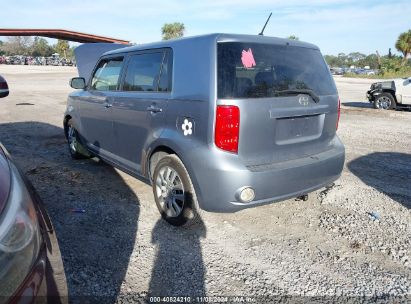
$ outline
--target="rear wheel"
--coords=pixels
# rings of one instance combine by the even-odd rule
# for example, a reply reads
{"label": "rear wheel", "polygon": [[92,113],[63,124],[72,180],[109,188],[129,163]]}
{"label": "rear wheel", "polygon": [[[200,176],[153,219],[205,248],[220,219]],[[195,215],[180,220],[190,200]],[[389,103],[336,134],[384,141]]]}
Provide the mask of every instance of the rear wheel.
{"label": "rear wheel", "polygon": [[393,97],[390,93],[383,93],[376,97],[374,103],[374,108],[379,109],[387,110],[396,108],[395,107],[395,101]]}
{"label": "rear wheel", "polygon": [[69,152],[72,158],[75,159],[80,159],[89,158],[90,156],[87,150],[81,144],[79,138],[78,133],[73,124],[71,120],[69,120],[67,124],[67,137]]}
{"label": "rear wheel", "polygon": [[202,211],[199,207],[195,191],[188,173],[182,161],[175,155],[168,155],[160,159],[155,168],[153,176],[153,193],[157,207],[163,219],[172,225],[177,226],[192,226],[198,223],[201,219],[200,215]]}

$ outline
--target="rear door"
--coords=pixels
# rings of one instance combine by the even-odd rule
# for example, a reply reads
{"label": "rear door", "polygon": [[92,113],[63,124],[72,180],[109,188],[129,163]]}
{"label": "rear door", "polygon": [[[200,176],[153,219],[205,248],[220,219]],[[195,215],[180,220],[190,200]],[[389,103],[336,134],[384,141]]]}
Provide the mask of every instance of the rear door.
{"label": "rear door", "polygon": [[127,64],[121,86],[121,90],[113,101],[112,113],[112,117],[114,124],[114,134],[116,141],[114,152],[117,162],[125,168],[134,172],[140,172],[141,160],[147,144],[160,135],[165,122],[165,114],[168,101],[170,97],[171,91],[172,49],[155,49],[130,54],[127,60]]}
{"label": "rear door", "polygon": [[411,76],[410,78],[403,80],[402,97],[402,102],[405,104],[411,105]]}
{"label": "rear door", "polygon": [[115,146],[113,132],[112,109],[112,103],[118,89],[119,81],[123,64],[123,56],[111,58],[103,58],[98,64],[89,83],[88,89],[84,93],[79,99],[80,103],[80,116],[83,132],[83,136],[85,136],[89,146],[93,150],[98,153],[107,156],[112,153]]}
{"label": "rear door", "polygon": [[[238,155],[245,165],[252,166],[267,165],[280,162],[288,161],[316,154],[328,150],[335,135],[338,109],[338,97],[334,82],[321,54],[318,49],[297,46],[236,42],[223,42],[218,44],[218,103],[237,105],[240,110],[240,130]],[[315,93],[310,95],[305,92]]]}

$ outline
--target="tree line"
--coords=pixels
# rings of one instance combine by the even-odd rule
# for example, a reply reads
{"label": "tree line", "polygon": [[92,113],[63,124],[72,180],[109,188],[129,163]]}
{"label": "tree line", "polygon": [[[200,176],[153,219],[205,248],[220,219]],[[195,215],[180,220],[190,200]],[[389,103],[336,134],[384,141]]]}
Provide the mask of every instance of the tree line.
{"label": "tree line", "polygon": [[[376,50],[376,53],[367,55],[359,52],[353,52],[348,54],[340,53],[337,56],[333,55],[325,55],[324,57],[328,65],[332,67],[348,67],[352,66],[361,67],[369,66],[372,69],[379,70],[381,74],[388,73],[397,73],[402,74],[411,73],[411,62],[408,58],[411,53],[411,29],[400,34],[394,46],[403,56],[393,55],[390,48],[387,54],[382,56]],[[56,44],[50,45],[46,39],[39,37],[33,37],[16,36],[10,37],[4,42],[0,41],[0,55],[19,55],[48,57],[57,52],[62,58],[73,59],[73,55],[74,47],[70,47],[68,41],[62,40],[58,40]],[[183,23],[176,22],[164,24],[161,30],[163,40],[173,39],[183,37],[185,33],[185,26]],[[292,35],[288,39],[300,40],[297,36]]]}
{"label": "tree line", "polygon": [[74,58],[73,50],[74,52],[74,47],[70,47],[69,42],[65,40],[57,40],[57,44],[50,45],[48,41],[41,37],[17,36],[8,37],[6,41],[0,41],[0,56],[4,55],[7,56],[20,55],[38,57],[49,57],[53,54],[57,53],[63,58],[70,59]]}
{"label": "tree line", "polygon": [[372,54],[368,55],[358,52],[354,52],[347,54],[343,53],[339,53],[337,56],[333,55],[325,55],[324,57],[328,65],[332,67],[347,67],[354,66],[361,67],[368,66],[372,69],[378,69],[378,58],[376,54]]}
{"label": "tree line", "polygon": [[[58,40],[56,44],[50,45],[46,39],[41,37],[19,36],[14,36],[12,37],[8,37],[6,41],[0,41],[0,56],[11,56],[18,55],[38,57],[50,57],[52,54],[57,53],[63,58],[72,59],[75,57],[73,52],[75,47],[70,47],[69,42],[65,40]],[[175,22],[173,23],[165,23],[161,29],[163,40],[174,39],[184,37],[185,27],[183,23]]]}
{"label": "tree line", "polygon": [[391,48],[389,48],[388,53],[381,56],[377,50],[375,54],[366,55],[358,52],[355,52],[348,54],[341,53],[336,56],[330,55],[325,55],[324,57],[328,65],[332,67],[351,67],[349,66],[363,67],[368,66],[372,69],[378,69],[380,75],[405,76],[411,76],[411,59],[408,58],[411,53],[411,29],[399,35],[395,44],[395,48],[403,55],[398,55],[392,54]]}

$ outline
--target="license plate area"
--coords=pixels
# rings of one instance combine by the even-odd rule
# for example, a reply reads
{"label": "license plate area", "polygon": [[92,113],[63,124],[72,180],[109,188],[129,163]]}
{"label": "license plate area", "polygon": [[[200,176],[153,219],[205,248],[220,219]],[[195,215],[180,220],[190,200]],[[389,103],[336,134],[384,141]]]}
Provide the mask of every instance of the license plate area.
{"label": "license plate area", "polygon": [[281,145],[292,144],[302,142],[311,141],[320,138],[323,130],[325,114],[317,114],[315,115],[311,115],[291,117],[282,117],[276,119],[276,124],[275,141],[277,145]]}

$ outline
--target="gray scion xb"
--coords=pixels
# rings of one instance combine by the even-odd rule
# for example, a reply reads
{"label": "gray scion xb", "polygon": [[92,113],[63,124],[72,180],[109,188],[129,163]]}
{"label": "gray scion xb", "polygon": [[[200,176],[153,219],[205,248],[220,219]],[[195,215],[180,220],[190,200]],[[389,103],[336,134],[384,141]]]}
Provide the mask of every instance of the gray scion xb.
{"label": "gray scion xb", "polygon": [[269,37],[245,35],[213,34],[116,49],[104,53],[93,63],[89,73],[71,80],[71,86],[77,90],[69,95],[64,125],[72,158],[95,156],[142,180],[152,184],[155,201],[163,219],[174,225],[191,225],[199,220],[201,210],[220,212],[233,212],[243,209],[303,195],[330,184],[340,176],[345,158],[344,146],[337,136],[340,107],[336,87],[319,49],[314,45],[297,41]]}

